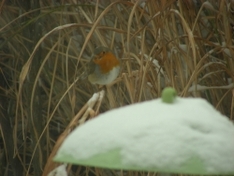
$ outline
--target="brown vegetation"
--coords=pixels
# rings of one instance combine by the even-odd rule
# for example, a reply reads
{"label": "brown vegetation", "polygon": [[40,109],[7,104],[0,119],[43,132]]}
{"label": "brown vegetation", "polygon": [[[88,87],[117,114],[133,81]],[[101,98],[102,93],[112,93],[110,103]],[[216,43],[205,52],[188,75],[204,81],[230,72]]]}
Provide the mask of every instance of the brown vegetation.
{"label": "brown vegetation", "polygon": [[[167,86],[171,86],[175,88],[180,96],[204,97],[222,113],[232,119],[234,106],[233,91],[234,70],[233,29],[234,1],[211,1],[199,0],[195,1],[171,0],[153,0],[143,1],[131,0],[107,1],[101,0],[77,1],[73,0],[59,1],[37,0],[33,1],[13,0],[4,1],[0,1],[0,72],[0,126],[0,171],[0,175],[41,175],[53,169],[55,165],[49,156],[54,154],[65,137],[73,128],[100,113],[123,106],[160,97],[162,89]],[[92,85],[81,76],[94,48],[101,45],[109,46],[121,60],[122,69],[118,79],[112,84],[102,88]],[[117,175],[117,172],[78,166],[68,166],[69,175]],[[86,102],[101,89],[105,90],[104,97],[100,97],[95,104],[91,105]],[[157,175],[153,173],[127,172],[126,175]]]}

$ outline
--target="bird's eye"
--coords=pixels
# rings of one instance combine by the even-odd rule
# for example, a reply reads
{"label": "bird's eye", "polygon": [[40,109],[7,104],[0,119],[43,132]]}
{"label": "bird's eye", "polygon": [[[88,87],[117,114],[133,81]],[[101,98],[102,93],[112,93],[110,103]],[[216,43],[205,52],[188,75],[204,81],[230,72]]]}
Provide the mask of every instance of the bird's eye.
{"label": "bird's eye", "polygon": [[104,51],[101,52],[97,55],[95,59],[101,59],[106,52]]}

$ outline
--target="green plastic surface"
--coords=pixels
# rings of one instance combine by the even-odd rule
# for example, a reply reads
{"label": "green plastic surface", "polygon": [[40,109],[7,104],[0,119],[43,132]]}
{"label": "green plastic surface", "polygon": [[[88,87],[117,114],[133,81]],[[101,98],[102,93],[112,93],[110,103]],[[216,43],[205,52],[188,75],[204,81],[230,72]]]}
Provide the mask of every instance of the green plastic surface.
{"label": "green plastic surface", "polygon": [[162,97],[161,97],[163,102],[168,103],[173,103],[175,98],[177,95],[176,90],[174,88],[170,87],[166,87],[162,92]]}
{"label": "green plastic surface", "polygon": [[120,150],[116,149],[108,152],[96,155],[88,159],[84,160],[78,160],[73,156],[62,156],[60,153],[60,156],[55,156],[54,161],[59,162],[75,164],[79,165],[97,167],[111,169],[127,170],[144,171],[154,172],[167,173],[179,173],[184,174],[215,175],[225,174],[228,175],[234,175],[234,170],[233,173],[211,173],[206,171],[204,166],[202,162],[199,158],[195,157],[188,160],[183,164],[179,167],[168,166],[167,168],[148,168],[137,166],[132,166],[122,163],[121,158]]}

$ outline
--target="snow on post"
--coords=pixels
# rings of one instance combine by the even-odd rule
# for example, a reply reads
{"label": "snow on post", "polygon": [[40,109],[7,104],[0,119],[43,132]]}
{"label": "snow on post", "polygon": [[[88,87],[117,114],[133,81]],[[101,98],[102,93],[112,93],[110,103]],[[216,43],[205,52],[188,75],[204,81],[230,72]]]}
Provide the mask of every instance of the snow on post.
{"label": "snow on post", "polygon": [[176,97],[176,91],[172,88],[168,88],[162,94],[162,98],[131,105],[112,110],[102,114],[75,129],[67,138],[62,145],[54,159],[55,161],[82,165],[116,169],[150,171],[170,173],[199,174],[205,175],[206,174],[234,174],[234,128],[233,123],[219,112],[205,100],[200,98],[186,98]]}

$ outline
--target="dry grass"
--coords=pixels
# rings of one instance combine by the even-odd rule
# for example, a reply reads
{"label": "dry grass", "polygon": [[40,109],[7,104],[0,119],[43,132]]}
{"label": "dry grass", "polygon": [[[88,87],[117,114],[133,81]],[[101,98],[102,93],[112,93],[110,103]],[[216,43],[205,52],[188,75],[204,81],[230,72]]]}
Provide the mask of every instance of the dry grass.
{"label": "dry grass", "polygon": [[[0,170],[6,175],[42,175],[44,170],[44,175],[55,167],[49,156],[54,154],[65,137],[73,128],[81,123],[80,119],[87,120],[99,114],[114,108],[159,97],[163,88],[170,85],[175,88],[180,96],[187,96],[202,97],[206,99],[225,115],[233,119],[234,99],[233,86],[234,74],[233,25],[234,27],[233,15],[234,5],[232,1],[213,1],[197,0],[195,4],[193,1],[172,0],[124,1],[77,1],[68,0],[64,2],[53,4],[45,0],[37,1],[33,4],[12,0],[0,2],[0,37],[1,80],[0,109],[1,116],[0,157]],[[100,98],[91,108],[86,103],[100,88],[93,85],[80,77],[95,47],[100,45],[107,46],[113,49],[122,62],[122,69],[119,78],[111,85],[102,88],[105,92],[105,96]],[[70,175],[117,175],[117,171],[112,171],[74,166],[68,166]],[[152,176],[158,174],[135,172],[129,172],[120,174],[125,175]]]}

